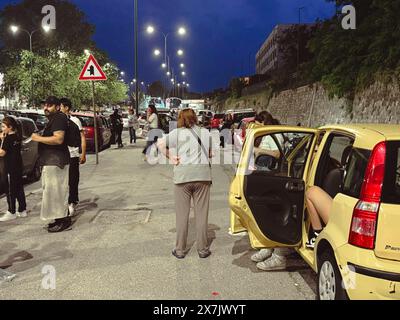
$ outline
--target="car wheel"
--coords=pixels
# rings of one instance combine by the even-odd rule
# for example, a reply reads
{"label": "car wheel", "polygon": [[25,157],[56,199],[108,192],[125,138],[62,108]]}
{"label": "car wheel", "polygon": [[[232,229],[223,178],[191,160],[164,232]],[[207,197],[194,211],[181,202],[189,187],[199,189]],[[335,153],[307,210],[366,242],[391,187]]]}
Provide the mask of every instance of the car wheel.
{"label": "car wheel", "polygon": [[343,287],[343,283],[341,275],[335,259],[333,255],[328,252],[324,252],[320,259],[318,274],[318,300],[348,300],[347,293]]}

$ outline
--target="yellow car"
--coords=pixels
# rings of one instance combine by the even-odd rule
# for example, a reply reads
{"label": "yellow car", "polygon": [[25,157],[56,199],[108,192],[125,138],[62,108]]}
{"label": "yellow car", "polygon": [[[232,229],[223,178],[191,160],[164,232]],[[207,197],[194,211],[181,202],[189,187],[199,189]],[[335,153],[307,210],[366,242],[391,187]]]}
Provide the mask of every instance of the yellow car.
{"label": "yellow car", "polygon": [[[279,126],[254,127],[248,131],[235,178],[230,187],[231,233],[248,232],[252,247],[256,249],[283,247],[294,247],[318,275],[318,298],[326,300],[349,299],[400,299],[400,125],[336,125],[313,129]],[[311,186],[319,186],[334,198],[329,222],[317,239],[314,250],[306,247],[310,230],[310,223],[305,203],[305,193]],[[278,156],[272,156],[262,148],[272,144],[279,150]]]}

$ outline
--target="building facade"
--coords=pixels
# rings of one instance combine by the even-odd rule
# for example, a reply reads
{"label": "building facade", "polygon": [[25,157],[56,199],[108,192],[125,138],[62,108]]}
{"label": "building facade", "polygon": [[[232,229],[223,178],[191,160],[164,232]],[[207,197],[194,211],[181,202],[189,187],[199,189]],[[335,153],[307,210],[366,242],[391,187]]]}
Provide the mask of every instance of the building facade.
{"label": "building facade", "polygon": [[[275,27],[261,47],[256,56],[256,73],[261,75],[269,73],[281,67],[285,64],[285,60],[282,48],[281,49],[280,39],[284,34],[287,31],[299,25],[297,24],[283,24],[275,26]],[[316,24],[303,24],[300,26],[306,26],[310,30]]]}

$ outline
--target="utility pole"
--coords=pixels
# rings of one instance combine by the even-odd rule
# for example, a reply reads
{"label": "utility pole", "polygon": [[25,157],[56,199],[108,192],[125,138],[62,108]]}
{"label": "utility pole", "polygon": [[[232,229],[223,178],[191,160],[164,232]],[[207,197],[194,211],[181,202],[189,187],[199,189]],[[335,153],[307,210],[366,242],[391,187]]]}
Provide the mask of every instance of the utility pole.
{"label": "utility pole", "polygon": [[139,115],[139,86],[138,65],[138,0],[134,0],[134,31],[135,37],[134,35],[135,49],[135,80],[136,78],[135,86],[136,114],[137,115]]}

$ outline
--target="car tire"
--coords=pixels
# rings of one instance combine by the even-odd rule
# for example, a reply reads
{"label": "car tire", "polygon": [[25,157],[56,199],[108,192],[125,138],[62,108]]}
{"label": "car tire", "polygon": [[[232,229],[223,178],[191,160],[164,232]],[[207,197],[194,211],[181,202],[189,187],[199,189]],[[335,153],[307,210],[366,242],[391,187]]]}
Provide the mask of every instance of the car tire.
{"label": "car tire", "polygon": [[329,252],[325,252],[321,255],[320,259],[319,264],[317,284],[317,300],[347,300],[349,299],[346,291],[343,286],[342,276],[337,265],[335,257]]}

